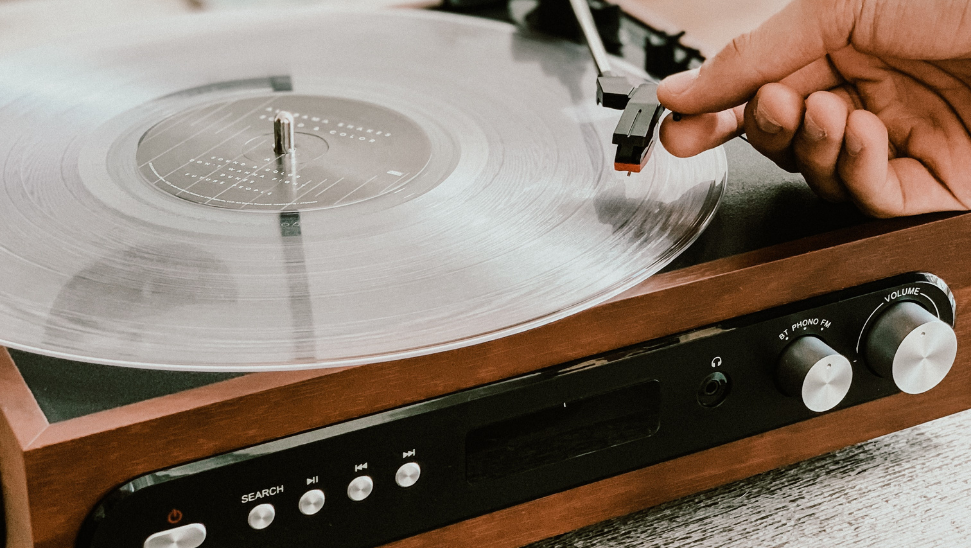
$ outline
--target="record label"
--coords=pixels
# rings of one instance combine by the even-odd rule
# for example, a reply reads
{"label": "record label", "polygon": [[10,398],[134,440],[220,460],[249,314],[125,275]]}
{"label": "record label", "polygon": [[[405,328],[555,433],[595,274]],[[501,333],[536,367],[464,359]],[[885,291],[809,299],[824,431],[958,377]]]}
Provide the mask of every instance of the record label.
{"label": "record label", "polygon": [[[429,138],[414,122],[391,110],[359,101],[329,97],[313,97],[280,93],[214,103],[180,112],[151,128],[139,142],[136,157],[141,173],[150,184],[172,195],[194,203],[244,211],[291,211],[337,207],[356,203],[400,190],[424,170],[431,154]],[[295,150],[292,155],[274,153],[273,118],[281,110],[294,115]]]}

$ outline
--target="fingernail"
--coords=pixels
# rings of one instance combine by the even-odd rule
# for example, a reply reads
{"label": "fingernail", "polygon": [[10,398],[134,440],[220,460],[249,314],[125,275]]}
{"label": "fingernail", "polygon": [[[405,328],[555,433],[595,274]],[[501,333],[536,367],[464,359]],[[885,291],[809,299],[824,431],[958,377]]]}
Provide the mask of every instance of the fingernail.
{"label": "fingernail", "polygon": [[809,139],[814,142],[821,141],[826,138],[827,134],[825,130],[812,118],[808,112],[805,115],[803,127],[804,132]]}
{"label": "fingernail", "polygon": [[844,139],[844,147],[847,153],[852,156],[858,156],[862,151],[864,147],[864,141],[848,127],[845,132]]}
{"label": "fingernail", "polygon": [[770,134],[775,134],[781,131],[782,125],[777,122],[765,111],[760,103],[756,105],[755,114],[755,120],[758,127],[764,132]]}
{"label": "fingernail", "polygon": [[663,79],[659,86],[664,88],[669,94],[678,95],[689,89],[698,77],[699,69],[693,69],[688,71],[675,74]]}

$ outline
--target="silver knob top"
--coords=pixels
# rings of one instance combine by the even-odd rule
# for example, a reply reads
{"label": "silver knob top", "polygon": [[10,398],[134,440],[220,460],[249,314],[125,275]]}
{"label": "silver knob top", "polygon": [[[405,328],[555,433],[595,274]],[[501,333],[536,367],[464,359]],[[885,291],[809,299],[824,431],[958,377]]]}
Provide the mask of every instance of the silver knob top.
{"label": "silver knob top", "polygon": [[785,393],[791,396],[799,396],[807,408],[815,412],[827,411],[839,404],[845,397],[852,383],[853,371],[849,360],[830,347],[819,338],[812,336],[805,336],[797,339],[787,346],[780,358],[776,373],[778,383]]}
{"label": "silver knob top", "polygon": [[879,375],[891,378],[900,390],[906,393],[915,394],[926,392],[941,382],[950,370],[957,354],[957,338],[952,328],[917,303],[905,301],[893,305],[877,318],[867,336],[865,351],[868,364]]}
{"label": "silver knob top", "polygon": [[279,111],[274,118],[274,152],[277,154],[291,154],[294,150],[294,120],[292,114],[286,111]]}

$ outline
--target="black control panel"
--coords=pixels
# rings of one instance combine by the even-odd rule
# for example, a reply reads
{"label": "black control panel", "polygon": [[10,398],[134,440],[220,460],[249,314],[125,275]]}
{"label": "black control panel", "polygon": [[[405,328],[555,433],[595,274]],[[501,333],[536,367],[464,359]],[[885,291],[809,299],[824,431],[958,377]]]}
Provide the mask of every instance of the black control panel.
{"label": "black control panel", "polygon": [[[904,357],[893,358],[892,371],[871,366],[873,340],[910,349],[930,341],[930,335],[954,325],[954,300],[943,281],[930,274],[907,274],[529,374],[153,473],[124,484],[92,511],[77,542],[80,548],[157,547],[167,546],[221,548],[316,546],[352,548],[373,546],[598,480],[806,420],[820,414],[811,407],[845,408],[900,392],[895,376]],[[928,316],[913,326],[895,318],[902,312]]]}

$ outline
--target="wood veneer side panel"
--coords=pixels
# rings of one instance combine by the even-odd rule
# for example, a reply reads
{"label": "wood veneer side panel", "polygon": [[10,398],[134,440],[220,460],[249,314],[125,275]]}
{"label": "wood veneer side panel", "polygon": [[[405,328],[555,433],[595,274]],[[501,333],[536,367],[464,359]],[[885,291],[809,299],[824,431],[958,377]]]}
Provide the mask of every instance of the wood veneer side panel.
{"label": "wood veneer side panel", "polygon": [[925,216],[885,219],[852,226],[726,257],[676,270],[657,274],[619,296],[616,301],[679,286],[683,286],[709,278],[795,257],[818,251],[830,249],[887,235],[909,229],[936,230],[925,228],[940,222],[944,223],[948,226],[966,226],[971,220],[960,217],[971,217],[971,214],[934,214]]}
{"label": "wood veneer side panel", "polygon": [[959,310],[966,310],[959,317],[956,331],[962,344],[954,367],[946,379],[932,391],[916,396],[903,393],[825,415],[783,428],[539,499],[389,544],[385,548],[430,548],[472,545],[488,548],[513,548],[736,481],[971,408],[971,309],[971,290],[965,289],[958,294]]}
{"label": "wood veneer side panel", "polygon": [[6,349],[0,346],[0,393],[2,397],[0,401],[0,411],[3,417],[3,422],[8,424],[14,437],[11,441],[22,449],[26,448],[49,426],[48,422]]}
{"label": "wood veneer side panel", "polygon": [[[971,286],[971,271],[964,262],[947,260],[964,252],[971,241],[971,216],[958,216],[733,271],[716,271],[684,285],[673,285],[655,292],[634,293],[545,327],[481,345],[423,357],[356,368],[259,393],[249,394],[108,430],[94,431],[77,438],[64,431],[79,423],[69,421],[51,426],[28,452],[28,479],[31,491],[55,502],[32,508],[36,536],[68,543],[89,509],[113,486],[146,472],[439,395],[711,323],[815,295],[909,271],[924,270],[939,274],[956,289]],[[74,480],[68,487],[52,479],[51,471],[62,472]]]}
{"label": "wood veneer side panel", "polygon": [[0,487],[2,487],[3,513],[5,524],[7,540],[5,546],[9,548],[30,548],[33,544],[33,538],[30,515],[28,485],[23,454],[21,448],[13,441],[16,437],[9,423],[4,421],[0,423]]}
{"label": "wood veneer side panel", "polygon": [[48,428],[30,444],[30,448],[54,445],[80,439],[106,431],[113,431],[141,423],[162,419],[179,413],[216,406],[240,398],[279,390],[286,391],[310,379],[323,379],[331,375],[338,375],[349,367],[299,371],[254,373],[114,408],[55,423]]}
{"label": "wood veneer side panel", "polygon": [[0,346],[0,416],[0,482],[2,486],[8,548],[29,548],[33,543],[29,505],[29,497],[24,456],[24,449],[47,427],[48,423],[6,350]]}

